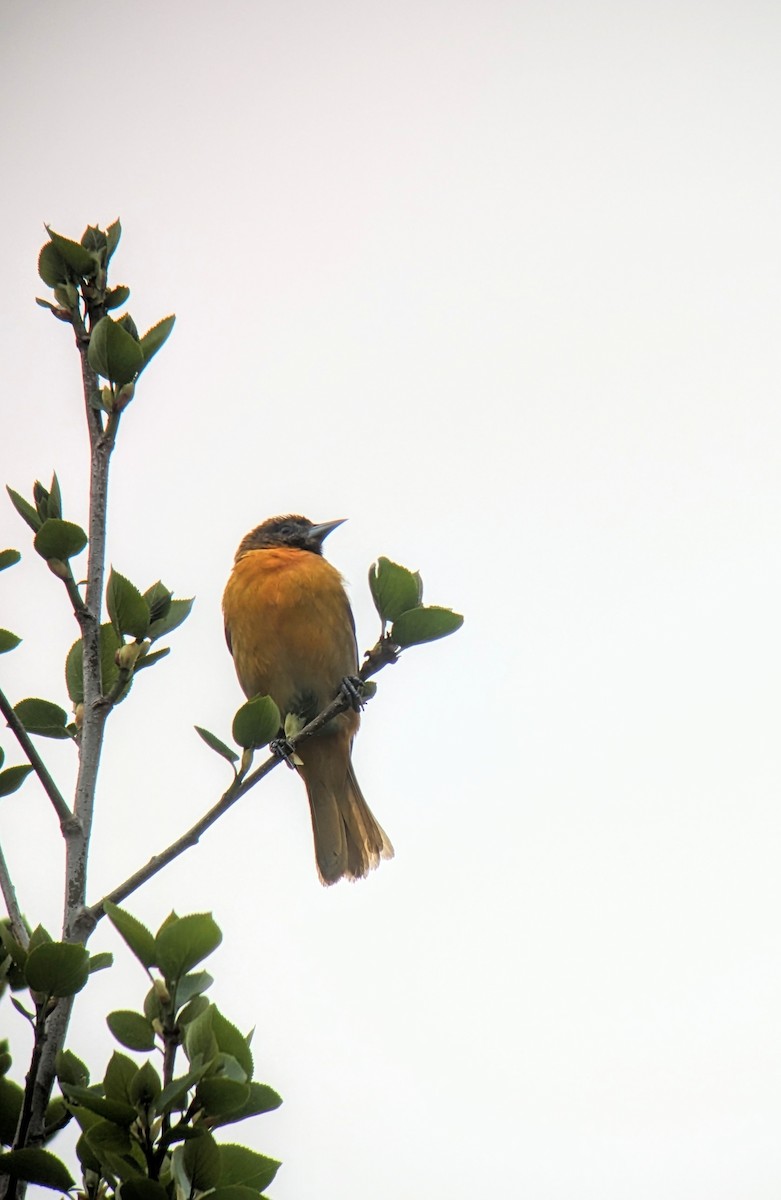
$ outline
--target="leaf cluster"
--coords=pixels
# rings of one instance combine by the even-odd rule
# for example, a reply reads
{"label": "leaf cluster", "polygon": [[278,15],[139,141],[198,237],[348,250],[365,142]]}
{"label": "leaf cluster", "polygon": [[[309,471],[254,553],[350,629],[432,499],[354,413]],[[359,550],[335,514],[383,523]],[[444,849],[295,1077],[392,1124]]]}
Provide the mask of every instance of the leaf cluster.
{"label": "leaf cluster", "polygon": [[[106,589],[106,604],[110,621],[102,625],[99,636],[103,695],[113,704],[120,702],[128,694],[134,675],[168,655],[171,648],[152,649],[153,644],[176,629],[188,616],[194,602],[192,598],[178,599],[160,580],[142,592],[124,576],[111,570]],[[34,533],[34,547],[54,573],[64,581],[77,611],[84,604],[69,561],[87,546],[87,534],[80,526],[62,518],[62,492],[55,472],[48,490],[38,480],[33,484],[33,503],[11,488],[7,488],[11,501],[19,514]],[[16,704],[14,710],[26,732],[52,738],[78,737],[78,723],[69,722],[65,711],[53,702],[40,698],[27,698]],[[66,687],[71,700],[76,707],[84,701],[83,660],[83,638],[78,638],[68,653],[65,666]],[[0,776],[0,795],[7,794],[20,785],[30,768],[8,768],[15,774]],[[21,638],[10,631],[0,629],[0,653],[8,652],[20,644]],[[20,561],[18,550],[0,551],[0,571]]]}
{"label": "leaf cluster", "polygon": [[123,306],[131,294],[126,284],[108,287],[108,267],[121,236],[121,226],[118,219],[105,230],[89,225],[78,243],[46,226],[49,239],[39,252],[38,267],[40,278],[53,291],[54,301],[39,298],[36,303],[52,312],[54,316],[73,325],[78,335],[87,345],[87,359],[93,371],[107,381],[107,387],[91,396],[90,404],[109,413],[120,413],[133,398],[136,381],[171,334],[175,320],[173,315],[165,316],[141,336],[129,312],[115,319],[108,313]]}
{"label": "leaf cluster", "polygon": [[419,572],[413,572],[385,557],[380,557],[369,570],[369,584],[374,603],[382,621],[382,636],[386,636],[392,644],[401,649],[447,636],[463,625],[462,615],[440,606],[424,606],[422,602],[423,582]]}
{"label": "leaf cluster", "polygon": [[[140,1011],[118,1009],[107,1016],[108,1027],[123,1048],[136,1052],[160,1052],[162,1073],[149,1056],[139,1063],[121,1050],[113,1052],[100,1083],[91,1083],[88,1068],[69,1050],[58,1055],[57,1076],[62,1096],[50,1102],[51,1133],[73,1117],[81,1129],[76,1149],[87,1197],[117,1194],[139,1200],[174,1200],[183,1194],[194,1200],[204,1192],[223,1200],[257,1200],[278,1171],[278,1161],[241,1146],[219,1142],[216,1134],[224,1127],[277,1108],[282,1100],[273,1088],[255,1080],[250,1035],[243,1035],[205,995],[214,980],[199,964],[220,944],[222,934],[210,914],[169,915],[155,934],[125,910],[107,902],[106,914],[149,976],[151,985]],[[3,951],[19,975],[16,981],[35,990],[36,1014],[14,1004],[33,1023],[59,997],[83,988],[90,971],[106,965],[105,956],[90,956],[82,946],[53,942],[42,929],[33,932],[27,952],[0,926]],[[0,1168],[15,1177],[63,1191],[74,1186],[65,1165],[46,1149],[10,1150],[0,1156]],[[23,1100],[22,1088],[4,1077],[11,1062],[6,1043],[0,1043],[0,1143],[11,1146]],[[182,1074],[175,1074],[175,1056],[180,1048],[186,1061]]]}
{"label": "leaf cluster", "polygon": [[[154,664],[171,653],[169,647],[152,650],[153,644],[182,624],[192,610],[193,598],[175,599],[172,592],[160,580],[142,593],[133,583],[112,569],[107,585],[106,602],[110,620],[101,626],[99,635],[101,668],[102,693],[117,704],[127,696],[136,673]],[[80,705],[84,699],[83,666],[83,639],[78,639],[71,648],[66,659],[65,676],[68,693],[74,705]]]}

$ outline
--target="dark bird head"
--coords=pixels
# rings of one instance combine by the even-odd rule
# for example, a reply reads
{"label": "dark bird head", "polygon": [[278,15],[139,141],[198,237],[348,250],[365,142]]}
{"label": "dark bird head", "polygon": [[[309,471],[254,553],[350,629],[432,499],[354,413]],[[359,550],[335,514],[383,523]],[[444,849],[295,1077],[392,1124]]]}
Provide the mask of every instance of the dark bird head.
{"label": "dark bird head", "polygon": [[345,519],[316,524],[301,515],[285,515],[268,519],[245,536],[240,545],[236,555],[237,559],[250,550],[264,549],[278,547],[291,547],[309,551],[318,554],[322,554],[322,543],[331,531],[343,523]]}

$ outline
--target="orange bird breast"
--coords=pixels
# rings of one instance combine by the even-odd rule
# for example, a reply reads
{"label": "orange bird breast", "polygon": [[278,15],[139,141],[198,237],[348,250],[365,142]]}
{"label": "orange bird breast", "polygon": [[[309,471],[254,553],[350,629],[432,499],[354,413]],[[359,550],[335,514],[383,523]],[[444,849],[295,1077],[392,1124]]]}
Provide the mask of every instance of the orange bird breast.
{"label": "orange bird breast", "polygon": [[[343,678],[357,672],[358,661],[352,614],[340,574],[321,556],[294,548],[271,548],[247,551],[236,563],[224,595],[223,606],[227,635],[240,684],[248,698],[258,694],[270,694],[284,715],[291,711],[311,719],[333,699]],[[353,730],[357,729],[358,717],[354,713]]]}

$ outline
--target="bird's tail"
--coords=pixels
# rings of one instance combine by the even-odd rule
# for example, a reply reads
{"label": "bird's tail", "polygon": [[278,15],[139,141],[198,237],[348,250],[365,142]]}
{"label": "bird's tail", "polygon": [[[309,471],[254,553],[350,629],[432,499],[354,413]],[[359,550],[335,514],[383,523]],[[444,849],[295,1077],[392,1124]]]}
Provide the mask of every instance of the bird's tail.
{"label": "bird's tail", "polygon": [[393,857],[394,851],[389,840],[367,805],[356,779],[350,759],[348,738],[341,746],[342,734],[331,734],[312,738],[300,747],[298,753],[303,761],[299,771],[306,784],[310,806],[318,871],[323,884],[329,885],[344,877],[353,880],[363,877],[383,859]]}

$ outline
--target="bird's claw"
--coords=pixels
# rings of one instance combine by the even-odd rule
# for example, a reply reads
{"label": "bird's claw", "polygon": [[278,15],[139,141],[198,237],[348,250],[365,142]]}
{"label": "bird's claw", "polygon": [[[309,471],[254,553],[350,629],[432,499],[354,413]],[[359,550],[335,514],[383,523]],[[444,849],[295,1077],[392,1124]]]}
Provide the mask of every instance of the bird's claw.
{"label": "bird's claw", "polygon": [[343,677],[340,687],[340,691],[348,700],[351,708],[356,712],[360,712],[364,705],[363,692],[364,685],[362,679],[356,675],[352,675]]}
{"label": "bird's claw", "polygon": [[295,748],[286,737],[280,737],[273,740],[269,743],[269,749],[274,755],[283,760],[290,769],[295,769],[296,765],[296,761]]}

